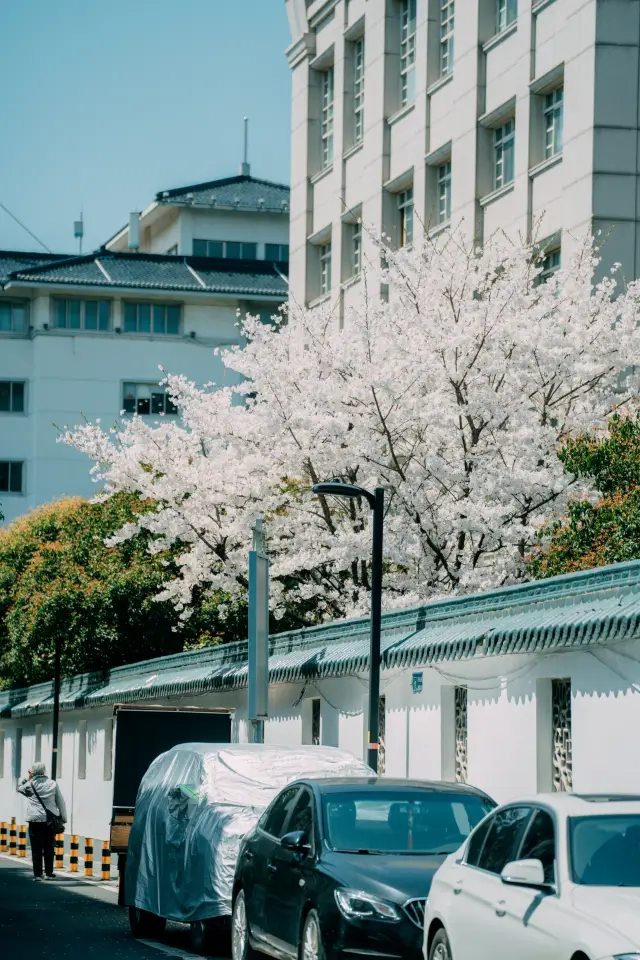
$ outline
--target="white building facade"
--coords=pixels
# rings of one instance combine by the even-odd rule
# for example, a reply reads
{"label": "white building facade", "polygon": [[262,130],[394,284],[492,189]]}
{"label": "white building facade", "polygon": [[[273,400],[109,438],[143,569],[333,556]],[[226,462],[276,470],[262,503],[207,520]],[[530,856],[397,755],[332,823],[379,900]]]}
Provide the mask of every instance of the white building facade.
{"label": "white building facade", "polygon": [[[213,349],[241,343],[237,312],[258,314],[268,320],[287,298],[288,187],[244,176],[183,189],[182,193],[199,197],[195,213],[175,190],[176,202],[155,204],[179,239],[177,252],[167,253],[166,246],[141,219],[140,238],[129,249],[128,227],[122,240],[87,256],[69,257],[0,251],[0,509],[7,523],[39,504],[67,495],[91,496],[95,492],[86,458],[57,441],[59,429],[101,419],[104,426],[117,422],[122,411],[155,420],[177,414],[159,381],[163,370],[182,374],[197,383],[229,384],[229,374]],[[205,187],[209,205],[200,197]]]}
{"label": "white building facade", "polygon": [[[383,618],[380,714],[383,772],[389,776],[474,783],[501,803],[537,791],[572,790],[581,793],[640,793],[640,767],[636,762],[636,731],[640,725],[640,561],[388,613]],[[114,704],[133,702],[233,709],[232,740],[250,740],[251,726],[247,719],[246,642],[204,649],[113,669],[106,675],[76,677],[62,683],[60,783],[71,811],[68,832],[107,840],[112,797]],[[365,758],[367,742],[369,623],[364,619],[273,636],[270,645],[269,715],[264,736],[267,743],[333,745]],[[0,821],[24,817],[23,799],[16,793],[16,780],[36,758],[51,762],[52,684],[22,690],[0,691]]]}
{"label": "white building facade", "polygon": [[358,220],[401,247],[428,233],[433,236],[460,224],[481,243],[498,230],[539,241],[546,254],[545,271],[556,269],[575,237],[592,226],[607,239],[602,253],[607,266],[619,260],[626,280],[640,276],[640,209],[638,202],[637,102],[640,85],[640,3],[636,0],[462,0],[454,5],[453,0],[285,0],[293,38],[288,53],[293,78],[291,218],[291,290],[301,303],[331,297],[343,309],[374,246]]}

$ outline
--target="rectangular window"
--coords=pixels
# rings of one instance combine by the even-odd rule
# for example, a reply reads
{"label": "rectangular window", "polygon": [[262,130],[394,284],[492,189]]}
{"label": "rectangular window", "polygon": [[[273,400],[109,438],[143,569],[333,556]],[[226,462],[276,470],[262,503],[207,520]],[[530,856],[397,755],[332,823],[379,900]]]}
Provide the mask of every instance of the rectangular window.
{"label": "rectangular window", "polygon": [[111,718],[104,721],[104,748],[103,771],[103,779],[107,781],[112,779],[113,742],[114,728],[114,720]]}
{"label": "rectangular window", "polygon": [[468,733],[468,694],[467,687],[454,687],[455,731],[455,781],[461,783],[467,783],[468,760],[467,755]]}
{"label": "rectangular window", "polygon": [[514,177],[515,119],[510,119],[494,131],[494,187],[497,189],[512,182]]}
{"label": "rectangular window", "polygon": [[6,301],[2,300],[0,303],[0,334],[4,332],[23,333],[27,332],[27,303],[24,301]]}
{"label": "rectangular window", "polygon": [[105,332],[110,329],[110,319],[111,303],[107,300],[89,300],[63,299],[55,298],[53,302],[53,326],[57,329],[73,329]]}
{"label": "rectangular window", "polygon": [[454,22],[455,0],[441,0],[440,5],[440,72],[441,76],[445,76],[452,72],[453,67],[454,47]]}
{"label": "rectangular window", "polygon": [[334,145],[333,140],[334,114],[334,71],[332,67],[321,73],[321,152],[323,169],[332,165]]}
{"label": "rectangular window", "polygon": [[447,161],[437,167],[438,212],[438,223],[444,223],[450,220],[451,216],[451,162]]}
{"label": "rectangular window", "polygon": [[543,283],[548,279],[560,268],[561,262],[561,253],[560,249],[556,249],[547,252],[541,264],[542,270],[537,279],[538,283]]}
{"label": "rectangular window", "polygon": [[571,699],[571,679],[552,679],[552,734],[553,752],[552,756],[553,774],[553,791],[558,792],[571,792],[573,784],[572,767],[572,732]]}
{"label": "rectangular window", "polygon": [[17,413],[23,413],[25,409],[25,382],[21,381],[0,381],[0,412]]}
{"label": "rectangular window", "polygon": [[21,461],[0,461],[0,493],[23,493],[23,485],[24,463]]}
{"label": "rectangular window", "polygon": [[178,410],[164,389],[157,384],[147,383],[136,383],[126,382],[123,384],[122,409],[127,413],[134,413],[140,415],[176,415]]}
{"label": "rectangular window", "polygon": [[503,31],[517,19],[517,0],[497,0],[497,32],[499,33]]}
{"label": "rectangular window", "polygon": [[87,720],[80,720],[78,726],[78,779],[86,779],[87,748]]}
{"label": "rectangular window", "polygon": [[416,0],[402,0],[400,16],[400,67],[401,89],[401,107],[411,103],[415,98],[415,61],[416,39]]}
{"label": "rectangular window", "polygon": [[41,755],[42,751],[42,724],[37,724],[35,728],[35,737],[34,758],[35,762],[41,761],[42,757]]}
{"label": "rectangular window", "polygon": [[177,336],[180,331],[181,306],[175,305],[125,302],[124,307],[124,333],[148,333]]}
{"label": "rectangular window", "polygon": [[414,210],[413,197],[413,187],[410,187],[398,194],[399,230],[399,247],[411,246],[413,240],[413,214]]}
{"label": "rectangular window", "polygon": [[353,134],[354,140],[354,144],[358,144],[363,140],[364,128],[364,84],[365,80],[364,71],[364,38],[360,38],[353,45],[354,83],[353,95],[354,115],[354,129]]}
{"label": "rectangular window", "polygon": [[13,751],[13,775],[15,780],[19,780],[22,775],[22,728],[18,728],[14,730]]}
{"label": "rectangular window", "polygon": [[235,241],[228,241],[193,239],[193,256],[203,257],[226,258],[234,259],[253,260],[257,259],[257,243],[253,242]]}
{"label": "rectangular window", "polygon": [[362,223],[358,222],[351,225],[352,236],[351,237],[351,274],[353,277],[357,276],[361,273],[362,265]]}
{"label": "rectangular window", "polygon": [[560,153],[563,145],[563,86],[546,95],[544,112],[545,128],[545,158],[550,158]]}
{"label": "rectangular window", "polygon": [[312,712],[311,735],[311,745],[320,745],[321,741],[321,702],[319,698],[314,698],[312,701]]}
{"label": "rectangular window", "polygon": [[321,246],[319,250],[320,264],[320,296],[330,293],[331,289],[331,244],[330,242]]}
{"label": "rectangular window", "polygon": [[265,259],[280,262],[289,262],[289,244],[271,244],[267,243],[265,246]]}

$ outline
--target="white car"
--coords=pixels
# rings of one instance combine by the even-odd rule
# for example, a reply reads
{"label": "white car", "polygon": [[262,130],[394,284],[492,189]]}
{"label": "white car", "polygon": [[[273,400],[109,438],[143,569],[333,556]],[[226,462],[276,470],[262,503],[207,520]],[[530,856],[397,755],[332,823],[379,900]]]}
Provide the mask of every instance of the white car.
{"label": "white car", "polygon": [[463,847],[445,860],[433,878],[426,907],[424,952],[426,960],[640,960],[640,797],[553,794],[540,795],[498,807],[473,831]]}

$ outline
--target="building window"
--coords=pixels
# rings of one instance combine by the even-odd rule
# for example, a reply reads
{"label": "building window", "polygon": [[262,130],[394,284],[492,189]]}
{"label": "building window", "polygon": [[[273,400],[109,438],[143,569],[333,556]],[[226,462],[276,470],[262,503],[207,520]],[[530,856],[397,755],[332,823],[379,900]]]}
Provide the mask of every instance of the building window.
{"label": "building window", "polygon": [[399,230],[399,247],[411,246],[413,240],[413,215],[414,211],[413,198],[413,187],[410,187],[398,194]]}
{"label": "building window", "polygon": [[104,332],[110,330],[110,317],[111,305],[110,301],[104,300],[54,299],[53,304],[53,324],[56,329],[64,329],[96,331]]}
{"label": "building window", "polygon": [[563,86],[546,95],[544,112],[545,126],[545,158],[550,158],[560,153],[563,145]]}
{"label": "building window", "polygon": [[400,23],[401,27],[400,44],[401,107],[413,101],[415,97],[415,59],[416,37],[416,0],[402,0],[401,5]]}
{"label": "building window", "polygon": [[498,189],[512,182],[514,177],[515,120],[510,119],[494,131],[494,187]]}
{"label": "building window", "polygon": [[126,302],[124,306],[124,333],[151,333],[163,335],[179,335],[180,328],[181,309],[179,305],[173,305]]}
{"label": "building window", "polygon": [[224,258],[246,260],[253,260],[257,259],[257,243],[253,242],[225,241],[215,240],[193,239],[193,256],[203,257]]}
{"label": "building window", "polygon": [[517,0],[497,0],[497,32],[499,33],[503,31],[517,19]]}
{"label": "building window", "polygon": [[354,144],[358,144],[363,140],[364,128],[364,38],[360,38],[353,45],[354,83],[353,95],[354,113]]}
{"label": "building window", "polygon": [[456,783],[467,783],[468,761],[468,693],[466,687],[454,687],[455,726],[455,763],[454,772]]}
{"label": "building window", "polygon": [[537,278],[537,283],[543,283],[547,280],[560,268],[561,262],[561,252],[559,248],[558,249],[547,251],[540,265],[543,268]]}
{"label": "building window", "polygon": [[553,790],[557,792],[570,792],[573,786],[572,765],[572,734],[571,711],[571,679],[553,679],[552,684],[552,726],[553,748],[552,760],[553,768]]}
{"label": "building window", "polygon": [[311,736],[311,745],[320,745],[321,741],[321,702],[319,698],[314,698],[311,703],[312,707]]}
{"label": "building window", "polygon": [[440,7],[440,72],[441,76],[445,76],[452,72],[453,67],[454,45],[454,11],[455,5],[454,0],[441,0]]}
{"label": "building window", "polygon": [[330,293],[331,289],[331,242],[320,246],[319,254],[320,256],[320,296]]}
{"label": "building window", "polygon": [[289,244],[269,244],[268,242],[265,246],[265,259],[280,262],[289,262]]}
{"label": "building window", "polygon": [[438,212],[438,223],[444,223],[450,220],[451,216],[451,161],[449,160],[437,167]]}
{"label": "building window", "polygon": [[322,165],[323,169],[332,165],[334,145],[333,139],[334,119],[334,71],[332,67],[322,72],[321,77],[321,123]]}
{"label": "building window", "polygon": [[26,302],[14,301],[0,301],[0,332],[24,333],[27,329],[27,306]]}
{"label": "building window", "polygon": [[354,277],[360,275],[362,268],[362,223],[360,221],[351,225],[351,276]]}
{"label": "building window", "polygon": [[42,757],[41,755],[42,751],[42,724],[36,724],[35,729],[35,739],[34,758],[35,762],[41,761]]}
{"label": "building window", "polygon": [[23,493],[23,485],[24,463],[21,461],[0,461],[0,493]]}
{"label": "building window", "polygon": [[176,415],[179,411],[165,390],[157,384],[143,383],[123,383],[122,409],[127,413],[135,413],[139,415]]}
{"label": "building window", "polygon": [[21,381],[0,381],[0,412],[17,413],[23,413],[25,409],[25,382]]}

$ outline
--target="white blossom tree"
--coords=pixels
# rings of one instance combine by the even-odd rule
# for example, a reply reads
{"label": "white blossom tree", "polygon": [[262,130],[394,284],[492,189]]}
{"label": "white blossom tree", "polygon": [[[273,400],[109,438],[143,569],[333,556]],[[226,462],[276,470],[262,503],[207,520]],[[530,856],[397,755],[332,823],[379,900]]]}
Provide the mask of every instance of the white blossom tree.
{"label": "white blossom tree", "polygon": [[[603,422],[614,407],[636,393],[636,383],[627,371],[638,354],[638,282],[621,289],[612,274],[595,283],[598,254],[589,237],[580,243],[567,265],[545,283],[540,283],[540,263],[531,247],[495,239],[479,251],[455,233],[414,250],[385,251],[385,268],[364,271],[358,303],[347,310],[341,327],[330,305],[308,311],[293,305],[287,321],[266,325],[250,317],[243,324],[249,345],[224,352],[224,364],[244,377],[242,386],[198,389],[181,376],[167,376],[168,388],[181,412],[181,421],[151,425],[134,416],[105,432],[99,423],[68,430],[62,439],[94,459],[94,476],[108,494],[125,489],[159,501],[158,512],[141,516],[138,523],[157,534],[157,548],[182,543],[181,574],[164,592],[186,611],[194,586],[209,585],[237,598],[244,590],[251,524],[264,513],[272,564],[274,610],[298,609],[302,623],[368,610],[370,538],[368,506],[359,502],[315,497],[311,483],[337,478],[371,488],[381,484],[386,494],[384,603],[387,607],[509,582],[521,576],[524,559],[541,524],[565,507],[568,481],[554,453],[561,438]],[[137,528],[127,526],[118,537],[126,540]]]}

